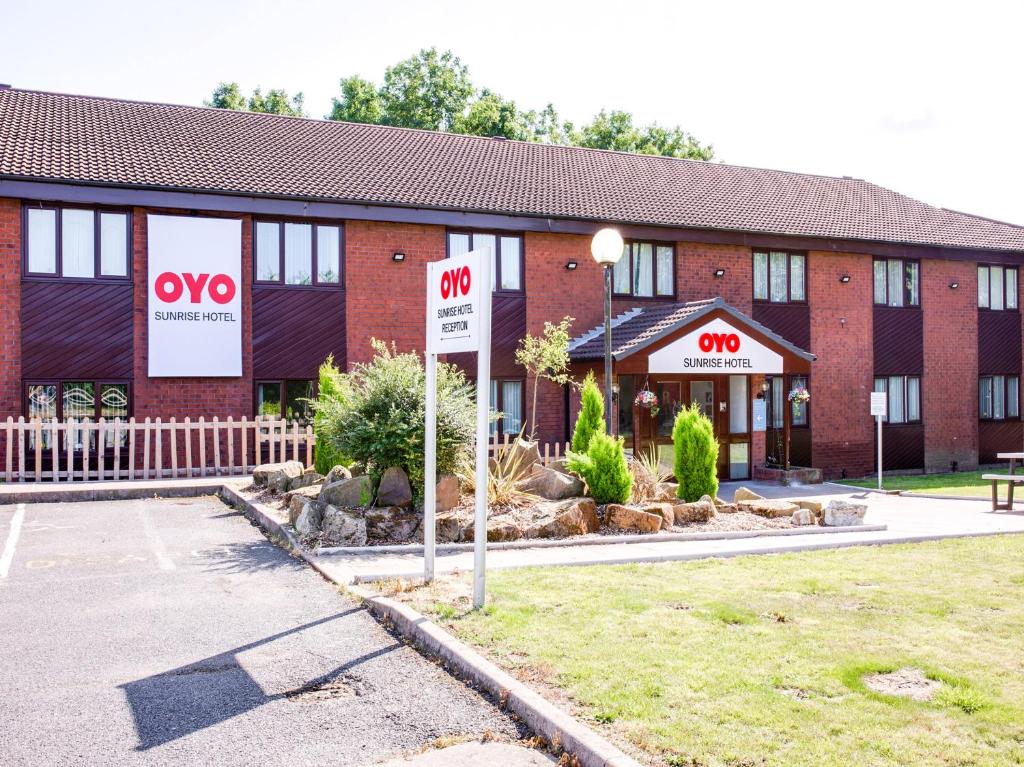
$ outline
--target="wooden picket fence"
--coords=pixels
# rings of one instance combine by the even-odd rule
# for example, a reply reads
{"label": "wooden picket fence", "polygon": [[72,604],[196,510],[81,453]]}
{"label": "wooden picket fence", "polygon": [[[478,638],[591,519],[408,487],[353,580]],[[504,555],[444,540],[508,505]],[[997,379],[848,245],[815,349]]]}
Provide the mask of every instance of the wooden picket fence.
{"label": "wooden picket fence", "polygon": [[81,421],[71,419],[60,421],[8,417],[0,432],[4,439],[4,464],[0,479],[7,482],[157,479],[249,474],[258,464],[286,460],[298,460],[308,467],[313,465],[315,438],[312,426],[270,417],[213,419],[144,419]]}
{"label": "wooden picket fence", "polygon": [[[567,442],[563,443],[555,442],[538,444],[541,460],[544,466],[548,466],[551,462],[560,460],[570,448],[571,443]],[[504,454],[516,437],[505,434],[500,440],[496,432],[489,443],[489,456],[494,457]]]}

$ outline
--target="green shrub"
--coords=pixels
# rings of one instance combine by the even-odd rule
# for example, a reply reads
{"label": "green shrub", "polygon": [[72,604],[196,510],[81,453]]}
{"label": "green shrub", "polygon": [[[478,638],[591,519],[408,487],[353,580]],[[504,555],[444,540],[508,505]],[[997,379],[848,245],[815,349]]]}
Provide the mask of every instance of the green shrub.
{"label": "green shrub", "polygon": [[604,400],[592,371],[587,374],[584,381],[581,397],[581,410],[576,422],[571,443],[572,450],[581,454],[586,452],[593,434],[605,432],[604,413]]}
{"label": "green shrub", "polygon": [[[417,498],[422,496],[424,476],[425,414],[426,375],[420,359],[415,353],[398,353],[381,341],[370,339],[376,355],[370,362],[355,365],[350,373],[338,375],[339,388],[337,397],[320,396],[314,405],[324,439],[336,450],[352,460],[362,462],[375,482],[387,467],[398,466],[405,469]],[[460,370],[451,365],[439,363],[437,367],[437,417],[436,464],[438,474],[455,472],[461,455],[473,444],[476,417],[475,390]]]}
{"label": "green shrub", "polygon": [[589,442],[586,453],[568,452],[567,457],[567,465],[570,470],[577,473],[585,479],[590,496],[599,504],[612,503],[627,503],[630,498],[632,486],[632,478],[626,463],[622,438],[617,439],[600,432],[593,434]]}
{"label": "green shrub", "polygon": [[[317,442],[315,453],[315,468],[321,474],[325,475],[336,465],[350,466],[352,462],[337,449],[325,435],[325,415],[314,408],[314,431]],[[335,364],[331,354],[322,364],[319,369],[318,397],[337,400],[345,396],[347,380]]]}
{"label": "green shrub", "polygon": [[716,467],[719,447],[714,435],[712,423],[703,413],[699,405],[693,404],[679,411],[675,420],[672,433],[674,448],[674,472],[679,485],[678,496],[686,502],[698,501],[703,495],[709,495],[713,498],[717,495],[718,487]]}

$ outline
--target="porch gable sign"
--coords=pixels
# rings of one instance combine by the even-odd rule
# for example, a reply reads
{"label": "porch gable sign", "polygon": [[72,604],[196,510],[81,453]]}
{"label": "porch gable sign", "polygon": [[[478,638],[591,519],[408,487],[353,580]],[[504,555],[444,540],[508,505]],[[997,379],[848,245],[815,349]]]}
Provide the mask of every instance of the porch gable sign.
{"label": "porch gable sign", "polygon": [[783,374],[783,357],[779,354],[721,318],[715,318],[663,347],[650,353],[648,357],[648,373],[675,374],[705,373],[710,374]]}

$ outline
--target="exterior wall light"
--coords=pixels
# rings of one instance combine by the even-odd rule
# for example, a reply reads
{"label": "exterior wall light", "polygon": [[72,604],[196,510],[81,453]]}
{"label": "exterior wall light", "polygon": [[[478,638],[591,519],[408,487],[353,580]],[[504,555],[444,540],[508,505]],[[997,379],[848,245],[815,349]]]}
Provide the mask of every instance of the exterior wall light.
{"label": "exterior wall light", "polygon": [[576,260],[571,260],[566,263],[565,268],[569,271],[573,271],[577,269],[578,264]]}
{"label": "exterior wall light", "polygon": [[849,274],[844,274],[839,277],[839,282],[844,284],[849,283],[851,278]]}
{"label": "exterior wall light", "polygon": [[959,288],[959,282],[957,281],[953,281],[949,284],[949,288],[954,290]]}
{"label": "exterior wall light", "polygon": [[394,252],[391,259],[395,262],[402,262],[405,260],[406,256],[404,252]]}
{"label": "exterior wall light", "polygon": [[720,278],[724,276],[726,270],[723,268],[716,268],[713,273],[715,278]]}

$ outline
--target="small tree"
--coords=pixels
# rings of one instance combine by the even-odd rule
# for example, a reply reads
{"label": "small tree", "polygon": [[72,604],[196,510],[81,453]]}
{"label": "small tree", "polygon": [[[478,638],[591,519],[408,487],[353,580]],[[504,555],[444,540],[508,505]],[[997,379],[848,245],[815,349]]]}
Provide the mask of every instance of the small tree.
{"label": "small tree", "polygon": [[630,499],[632,487],[632,477],[626,463],[622,438],[614,438],[598,431],[590,440],[586,453],[582,454],[569,451],[567,465],[570,470],[579,474],[585,479],[590,496],[599,504],[610,503],[626,503]]}
{"label": "small tree", "polygon": [[686,502],[698,501],[704,494],[715,498],[718,488],[716,468],[719,447],[714,435],[713,426],[698,404],[694,403],[678,412],[675,420],[672,433],[674,448],[674,473],[679,484],[678,496]]}
{"label": "small tree", "polygon": [[533,377],[534,381],[530,426],[532,439],[536,434],[536,412],[539,381],[543,378],[563,386],[569,382],[569,329],[574,318],[566,316],[556,325],[545,321],[543,333],[537,337],[529,333],[522,339],[515,353],[516,362],[526,368],[527,374]]}
{"label": "small tree", "polygon": [[[351,462],[333,445],[326,435],[326,415],[314,406],[314,430],[317,440],[315,455],[315,467],[318,472],[325,475],[337,464],[348,466]],[[334,363],[333,355],[329,355],[319,368],[318,397],[335,400],[340,400],[346,398],[347,380]]]}
{"label": "small tree", "polygon": [[572,450],[578,453],[585,453],[594,434],[605,432],[604,415],[604,401],[593,372],[589,371],[585,378],[581,396],[581,409],[574,428],[571,445]]}

